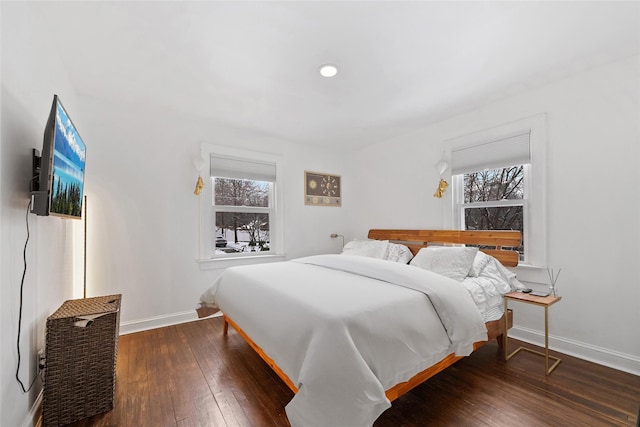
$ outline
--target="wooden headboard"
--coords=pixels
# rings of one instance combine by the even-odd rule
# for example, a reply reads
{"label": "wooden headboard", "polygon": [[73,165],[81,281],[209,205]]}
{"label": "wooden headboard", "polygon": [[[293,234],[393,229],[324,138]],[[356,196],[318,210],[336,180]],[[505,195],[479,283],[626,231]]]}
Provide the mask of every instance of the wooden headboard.
{"label": "wooden headboard", "polygon": [[507,267],[514,267],[518,265],[519,255],[517,251],[511,249],[520,245],[522,238],[520,231],[475,231],[453,230],[397,230],[371,229],[368,234],[369,239],[388,240],[404,244],[411,250],[414,255],[422,248],[429,245],[446,244],[463,244],[477,246],[484,252],[494,257]]}

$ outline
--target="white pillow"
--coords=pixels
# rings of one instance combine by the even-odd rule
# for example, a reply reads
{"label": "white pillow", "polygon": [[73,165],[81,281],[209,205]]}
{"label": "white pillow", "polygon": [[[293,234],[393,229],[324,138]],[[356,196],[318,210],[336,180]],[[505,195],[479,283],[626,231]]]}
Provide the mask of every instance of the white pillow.
{"label": "white pillow", "polygon": [[472,266],[468,275],[471,277],[478,277],[483,270],[487,265],[493,257],[490,256],[481,251],[478,251],[473,261]]}
{"label": "white pillow", "polygon": [[379,240],[358,240],[356,239],[349,242],[344,246],[342,253],[344,255],[351,255],[364,256],[381,259],[385,259],[389,243],[388,240],[383,241]]}
{"label": "white pillow", "polygon": [[503,292],[513,291],[525,288],[523,284],[516,279],[516,274],[505,267],[495,258],[478,250],[468,275],[470,277],[480,277],[489,278],[496,282],[504,283],[507,285]]}
{"label": "white pillow", "polygon": [[421,249],[415,257],[411,260],[410,264],[445,276],[461,282],[469,274],[474,260],[478,251],[477,247],[427,247]]}
{"label": "white pillow", "polygon": [[385,259],[391,261],[406,264],[413,258],[413,254],[407,246],[400,244],[393,243],[389,243]]}

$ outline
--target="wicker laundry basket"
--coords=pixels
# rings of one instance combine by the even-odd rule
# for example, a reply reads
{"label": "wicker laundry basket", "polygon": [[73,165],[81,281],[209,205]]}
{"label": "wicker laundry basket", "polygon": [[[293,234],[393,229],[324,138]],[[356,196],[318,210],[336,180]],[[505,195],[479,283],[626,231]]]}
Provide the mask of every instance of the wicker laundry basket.
{"label": "wicker laundry basket", "polygon": [[58,426],[68,424],[113,409],[121,295],[114,295],[66,301],[55,313],[48,317],[46,325],[46,363],[42,423],[43,427]]}

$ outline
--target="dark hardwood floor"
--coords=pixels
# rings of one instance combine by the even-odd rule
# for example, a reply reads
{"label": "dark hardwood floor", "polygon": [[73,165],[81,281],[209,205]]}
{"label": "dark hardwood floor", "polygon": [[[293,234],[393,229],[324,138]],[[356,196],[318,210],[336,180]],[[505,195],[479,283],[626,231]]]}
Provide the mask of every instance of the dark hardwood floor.
{"label": "dark hardwood floor", "polygon": [[[71,424],[72,427],[101,426],[151,427],[172,426],[180,427],[201,426],[289,426],[284,409],[293,394],[231,327],[228,337],[222,337],[222,321],[219,317],[119,337],[115,406],[112,411]],[[539,356],[523,351],[506,363],[499,357],[497,344],[492,342],[397,400],[375,423],[375,427],[427,426],[634,426],[640,405],[640,377],[618,371],[561,354],[563,361],[549,377],[544,375],[544,360]],[[511,340],[510,349],[522,343]]]}

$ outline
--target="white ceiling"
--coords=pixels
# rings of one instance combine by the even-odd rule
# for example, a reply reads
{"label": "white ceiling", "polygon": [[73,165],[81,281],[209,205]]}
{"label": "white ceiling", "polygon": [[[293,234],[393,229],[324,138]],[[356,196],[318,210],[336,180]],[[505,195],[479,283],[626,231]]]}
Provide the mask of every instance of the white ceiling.
{"label": "white ceiling", "polygon": [[[597,65],[639,52],[639,2],[450,2],[299,2],[209,2],[113,2],[43,2],[38,6],[44,20],[51,23],[48,33],[59,47],[71,81],[79,95],[94,97],[128,107],[152,104],[297,143],[357,148],[447,117]],[[320,78],[317,68],[324,63],[338,64],[339,74],[333,79]]]}

